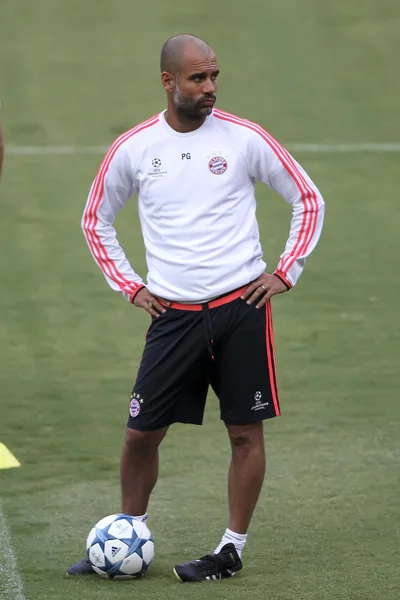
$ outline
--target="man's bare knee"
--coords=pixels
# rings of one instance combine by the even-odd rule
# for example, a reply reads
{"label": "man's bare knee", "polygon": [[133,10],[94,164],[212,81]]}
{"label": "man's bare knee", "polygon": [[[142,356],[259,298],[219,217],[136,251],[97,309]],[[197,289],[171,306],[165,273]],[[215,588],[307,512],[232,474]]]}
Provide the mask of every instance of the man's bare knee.
{"label": "man's bare knee", "polygon": [[153,431],[143,431],[127,428],[125,442],[125,448],[130,452],[141,452],[139,453],[150,452],[156,450],[164,437],[168,428],[164,428]]}
{"label": "man's bare knee", "polygon": [[258,422],[247,425],[227,425],[228,432],[232,448],[232,451],[241,451],[250,449],[250,448],[259,446],[263,447],[264,443],[263,434],[263,422]]}

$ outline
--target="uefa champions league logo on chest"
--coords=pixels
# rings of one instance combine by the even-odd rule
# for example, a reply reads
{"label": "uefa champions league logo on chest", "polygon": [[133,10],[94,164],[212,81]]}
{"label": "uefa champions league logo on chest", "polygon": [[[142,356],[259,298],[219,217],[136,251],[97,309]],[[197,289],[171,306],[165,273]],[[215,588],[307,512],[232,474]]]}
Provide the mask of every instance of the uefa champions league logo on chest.
{"label": "uefa champions league logo on chest", "polygon": [[151,162],[152,170],[148,171],[147,175],[152,178],[162,178],[167,172],[166,170],[162,170],[162,163],[161,159],[156,157],[157,158],[153,158]]}

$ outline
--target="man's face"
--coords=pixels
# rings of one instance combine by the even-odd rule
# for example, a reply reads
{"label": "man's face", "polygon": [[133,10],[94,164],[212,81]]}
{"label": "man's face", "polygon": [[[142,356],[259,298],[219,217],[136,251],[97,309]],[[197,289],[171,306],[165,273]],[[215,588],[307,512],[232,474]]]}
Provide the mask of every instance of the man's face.
{"label": "man's face", "polygon": [[176,75],[174,89],[172,93],[172,97],[176,111],[183,120],[202,120],[211,113],[214,104],[216,99],[217,79],[219,73],[217,60],[215,54],[211,51],[206,53],[192,50],[183,56],[180,72]]}

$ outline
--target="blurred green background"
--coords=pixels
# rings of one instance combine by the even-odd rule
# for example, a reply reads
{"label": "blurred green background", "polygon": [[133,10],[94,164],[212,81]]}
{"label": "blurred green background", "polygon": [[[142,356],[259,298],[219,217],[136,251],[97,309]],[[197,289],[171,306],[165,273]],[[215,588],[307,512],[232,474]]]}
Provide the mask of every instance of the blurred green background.
{"label": "blurred green background", "polygon": [[[22,468],[0,472],[0,500],[5,517],[0,524],[0,600],[24,600],[15,582],[9,551],[12,544],[27,600],[142,598],[312,600],[399,600],[399,352],[400,331],[398,315],[399,272],[398,193],[400,185],[399,152],[339,152],[334,145],[354,143],[394,143],[400,148],[400,79],[397,74],[400,51],[400,4],[395,0],[339,0],[333,4],[314,0],[166,2],[7,0],[0,7],[0,117],[7,149],[1,183],[0,323],[1,351],[0,438],[22,462]],[[295,156],[316,182],[328,203],[323,238],[294,291],[273,301],[282,417],[265,425],[269,467],[263,494],[252,523],[242,573],[230,581],[186,587],[175,581],[171,568],[178,562],[213,550],[227,522],[226,482],[229,448],[215,397],[210,393],[204,428],[174,426],[162,447],[160,479],[151,502],[149,523],[156,540],[156,558],[147,577],[137,582],[105,582],[99,579],[67,579],[65,569],[83,554],[86,534],[99,517],[119,510],[119,461],[131,388],[143,347],[148,317],[112,292],[91,257],[80,230],[80,220],[88,191],[102,157],[83,148],[109,145],[117,135],[164,108],[158,63],[161,45],[170,35],[188,31],[205,38],[215,49],[221,66],[218,107],[258,122],[285,144],[334,144],[330,152],[295,152]],[[272,270],[285,244],[291,211],[272,191],[258,188],[258,214],[265,256]],[[135,269],[145,278],[146,270],[135,198],[117,219],[118,235]],[[75,153],[63,155],[50,150],[54,147],[74,146]]]}

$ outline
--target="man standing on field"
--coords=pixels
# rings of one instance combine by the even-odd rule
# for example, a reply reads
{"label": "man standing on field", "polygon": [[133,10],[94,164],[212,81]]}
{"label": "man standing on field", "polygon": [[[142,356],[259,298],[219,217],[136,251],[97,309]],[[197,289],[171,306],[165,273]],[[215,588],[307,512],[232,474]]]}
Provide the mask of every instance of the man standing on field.
{"label": "man standing on field", "polygon": [[[230,439],[232,454],[228,484],[229,524],[213,554],[176,566],[174,572],[182,582],[227,578],[242,568],[241,555],[246,542],[249,524],[263,484],[265,468],[263,420],[280,415],[275,368],[270,298],[294,287],[319,237],[323,223],[324,202],[317,188],[289,153],[259,125],[214,108],[219,71],[216,55],[207,43],[193,35],[181,34],[166,41],[161,52],[161,81],[167,96],[167,109],[120,136],[109,149],[91,188],[81,224],[91,251],[111,287],[152,317],[138,374],[131,397],[129,419],[121,464],[122,512],[145,521],[149,497],[158,477],[158,447],[173,422],[201,424],[209,384],[220,400],[220,411]],[[279,193],[292,208],[289,238],[276,270],[270,275],[265,270],[256,217],[255,183],[258,179]],[[147,284],[135,273],[117,240],[113,224],[116,214],[136,191],[148,267]],[[68,570],[69,574],[91,574],[90,562],[81,560]]]}

